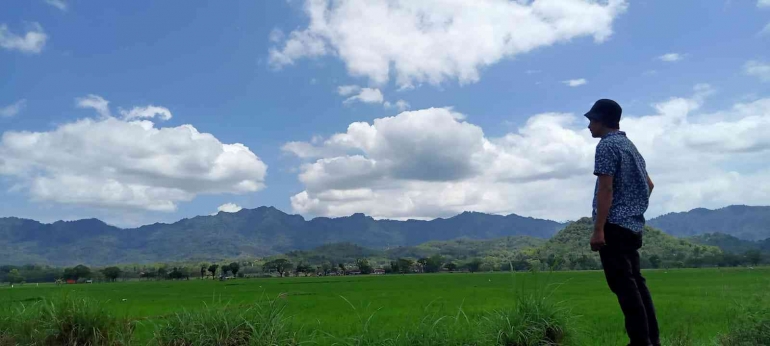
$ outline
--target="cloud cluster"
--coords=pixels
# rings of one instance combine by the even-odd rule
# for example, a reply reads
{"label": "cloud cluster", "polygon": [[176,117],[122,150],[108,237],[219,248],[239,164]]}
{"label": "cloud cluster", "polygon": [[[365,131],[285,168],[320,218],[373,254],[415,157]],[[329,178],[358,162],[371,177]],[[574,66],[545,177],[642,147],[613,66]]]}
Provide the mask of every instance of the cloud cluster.
{"label": "cloud cluster", "polygon": [[7,106],[0,108],[0,117],[4,117],[7,118],[15,116],[20,112],[26,107],[26,99],[21,99]]}
{"label": "cloud cluster", "polygon": [[10,31],[6,24],[0,24],[0,47],[9,50],[17,50],[26,53],[40,53],[45,45],[48,38],[43,29],[38,23],[31,23],[27,32],[22,36],[17,35]]}
{"label": "cloud cluster", "polygon": [[337,87],[337,93],[342,96],[348,96],[348,98],[343,101],[343,104],[350,104],[355,102],[359,102],[373,104],[382,104],[387,109],[392,109],[394,108],[402,111],[410,108],[410,104],[403,100],[399,100],[395,102],[385,101],[385,97],[379,89],[373,88],[363,88],[357,85],[343,85]]}
{"label": "cloud cluster", "polygon": [[770,63],[765,63],[758,61],[748,61],[744,66],[744,72],[748,75],[754,76],[759,78],[764,81],[770,81]]}
{"label": "cloud cluster", "polygon": [[147,118],[169,119],[171,115],[167,108],[153,106],[133,108],[129,111],[122,111],[123,119],[112,117],[106,100],[95,94],[77,100],[78,106],[93,108],[101,117],[97,119],[84,119],[61,125],[50,131],[42,132],[4,132],[0,141],[0,174],[11,178],[22,188],[28,191],[34,200],[102,207],[127,208],[160,211],[174,211],[179,202],[189,201],[199,194],[245,193],[263,189],[267,166],[248,148],[239,143],[223,144],[211,134],[198,132],[191,124],[174,127],[157,127]]}
{"label": "cloud cluster", "polygon": [[658,61],[659,60],[666,62],[676,62],[681,60],[685,57],[681,54],[677,53],[668,53],[658,57]]}
{"label": "cloud cluster", "polygon": [[67,3],[63,0],[45,0],[46,3],[52,6],[57,8],[62,11],[66,11],[68,6],[67,7]]}
{"label": "cloud cluster", "polygon": [[275,68],[289,65],[302,58],[335,55],[342,59],[351,75],[367,77],[374,84],[385,84],[394,73],[397,84],[403,87],[421,83],[438,84],[446,80],[459,80],[462,84],[479,80],[479,70],[501,60],[531,51],[537,48],[565,42],[580,37],[592,37],[598,43],[611,37],[613,20],[627,8],[626,0],[609,0],[605,3],[586,0],[547,0],[519,1],[497,0],[451,1],[374,0],[365,2],[352,0],[306,0],[304,7],[310,22],[305,29],[291,31],[277,46],[270,49],[270,62]]}
{"label": "cloud cluster", "polygon": [[236,204],[232,203],[228,203],[221,205],[217,208],[218,212],[235,213],[243,209],[242,207]]}
{"label": "cloud cluster", "polygon": [[[594,181],[592,174],[593,156],[596,140],[591,138],[584,118],[572,114],[546,113],[533,116],[516,131],[499,138],[489,138],[482,129],[451,109],[432,108],[401,113],[397,116],[350,124],[346,131],[321,140],[288,143],[283,149],[309,161],[302,166],[299,178],[306,189],[290,198],[294,211],[310,215],[341,216],[362,212],[380,218],[407,219],[425,219],[447,216],[468,210],[505,214],[510,213],[566,220],[589,215]],[[770,166],[761,158],[770,152],[770,140],[762,134],[770,132],[770,99],[766,98],[749,103],[738,104],[724,111],[704,114],[697,112],[713,90],[706,85],[698,85],[693,96],[674,98],[655,104],[653,115],[625,116],[621,124],[647,160],[648,168],[657,185],[649,215],[700,207],[717,207],[734,203],[765,203],[770,197],[770,185],[762,183],[770,178]],[[693,172],[698,172],[698,179],[693,179]]]}
{"label": "cloud cluster", "polygon": [[571,87],[576,87],[587,84],[588,83],[586,79],[580,78],[582,79],[578,79],[566,80],[562,82],[564,84]]}
{"label": "cloud cluster", "polygon": [[355,102],[371,103],[382,104],[384,100],[384,96],[379,89],[367,88],[361,88],[356,95],[351,96],[342,103],[347,104]]}

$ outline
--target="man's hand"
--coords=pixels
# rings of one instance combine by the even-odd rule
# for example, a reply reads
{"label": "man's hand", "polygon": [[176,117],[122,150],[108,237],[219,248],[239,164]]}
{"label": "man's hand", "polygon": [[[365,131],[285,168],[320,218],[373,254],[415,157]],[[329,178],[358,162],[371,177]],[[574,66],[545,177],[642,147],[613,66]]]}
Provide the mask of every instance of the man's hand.
{"label": "man's hand", "polygon": [[606,224],[612,203],[613,197],[613,176],[607,175],[599,175],[598,178],[597,205],[596,216],[593,235],[590,242],[592,251],[598,251],[601,247],[605,245],[604,228]]}
{"label": "man's hand", "polygon": [[594,251],[599,251],[606,243],[605,244],[604,230],[602,229],[600,230],[596,229],[598,230],[594,230],[593,234],[590,240],[591,250]]}

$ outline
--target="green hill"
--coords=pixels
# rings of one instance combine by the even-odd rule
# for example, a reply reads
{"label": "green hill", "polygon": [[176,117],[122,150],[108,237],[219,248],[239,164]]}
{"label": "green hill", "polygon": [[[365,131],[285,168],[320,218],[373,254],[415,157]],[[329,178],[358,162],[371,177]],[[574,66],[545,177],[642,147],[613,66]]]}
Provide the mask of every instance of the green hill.
{"label": "green hill", "polygon": [[[383,266],[400,258],[415,260],[438,255],[446,263],[453,262],[461,267],[473,261],[479,261],[482,265],[481,270],[507,270],[512,267],[518,271],[532,268],[564,270],[600,269],[599,253],[590,251],[589,241],[594,228],[591,219],[585,218],[570,224],[547,241],[541,239],[523,236],[518,236],[484,240],[459,239],[448,241],[433,241],[410,247],[398,247],[385,250],[373,250],[350,244],[333,244],[306,251],[297,251],[287,254],[288,258],[295,263],[299,261],[317,266],[321,261],[329,261],[333,263],[354,263],[357,258],[367,258],[373,264]],[[726,266],[741,263],[742,259],[734,256],[724,254],[717,246],[697,244],[685,239],[676,238],[652,227],[647,227],[644,234],[643,247],[639,250],[643,268],[670,267]]]}
{"label": "green hill", "polygon": [[[643,245],[639,252],[643,267],[671,266],[680,267],[690,264],[709,263],[716,262],[723,252],[717,247],[713,246],[695,244],[687,240],[674,237],[659,230],[648,226],[645,230],[643,237]],[[559,260],[563,262],[555,264],[580,270],[582,266],[590,264],[598,268],[599,259],[598,252],[591,252],[589,243],[593,230],[593,222],[588,218],[584,218],[569,225],[555,236],[547,241],[537,252],[537,257],[553,264]]]}

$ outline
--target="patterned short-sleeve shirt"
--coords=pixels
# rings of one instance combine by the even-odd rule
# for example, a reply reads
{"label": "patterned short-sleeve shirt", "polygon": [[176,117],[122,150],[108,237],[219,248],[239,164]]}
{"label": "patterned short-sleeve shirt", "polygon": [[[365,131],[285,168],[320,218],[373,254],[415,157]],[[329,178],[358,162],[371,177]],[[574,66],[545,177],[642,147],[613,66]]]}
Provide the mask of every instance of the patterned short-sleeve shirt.
{"label": "patterned short-sleeve shirt", "polygon": [[597,209],[598,176],[603,175],[613,176],[613,200],[607,222],[618,225],[636,232],[642,232],[645,224],[644,214],[648,208],[650,191],[647,182],[647,174],[645,161],[633,143],[627,138],[625,132],[617,131],[603,136],[596,148],[594,173],[597,177],[593,203],[593,218],[596,219]]}

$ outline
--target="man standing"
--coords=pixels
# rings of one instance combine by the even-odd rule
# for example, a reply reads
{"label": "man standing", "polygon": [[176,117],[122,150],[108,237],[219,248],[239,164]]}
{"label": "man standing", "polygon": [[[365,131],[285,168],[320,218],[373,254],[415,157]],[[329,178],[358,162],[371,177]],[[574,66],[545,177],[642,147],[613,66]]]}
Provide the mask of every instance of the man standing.
{"label": "man standing", "polygon": [[589,129],[594,138],[601,138],[596,148],[594,173],[597,177],[593,205],[594,231],[590,241],[592,251],[599,251],[607,283],[612,292],[616,295],[625,318],[625,327],[630,340],[630,346],[660,346],[658,326],[653,302],[644,277],[640,274],[640,263],[638,250],[642,245],[642,238],[645,222],[644,214],[648,207],[653,184],[647,173],[645,161],[634,145],[619,128],[622,109],[615,101],[603,99],[597,101],[585,116],[590,120]]}

